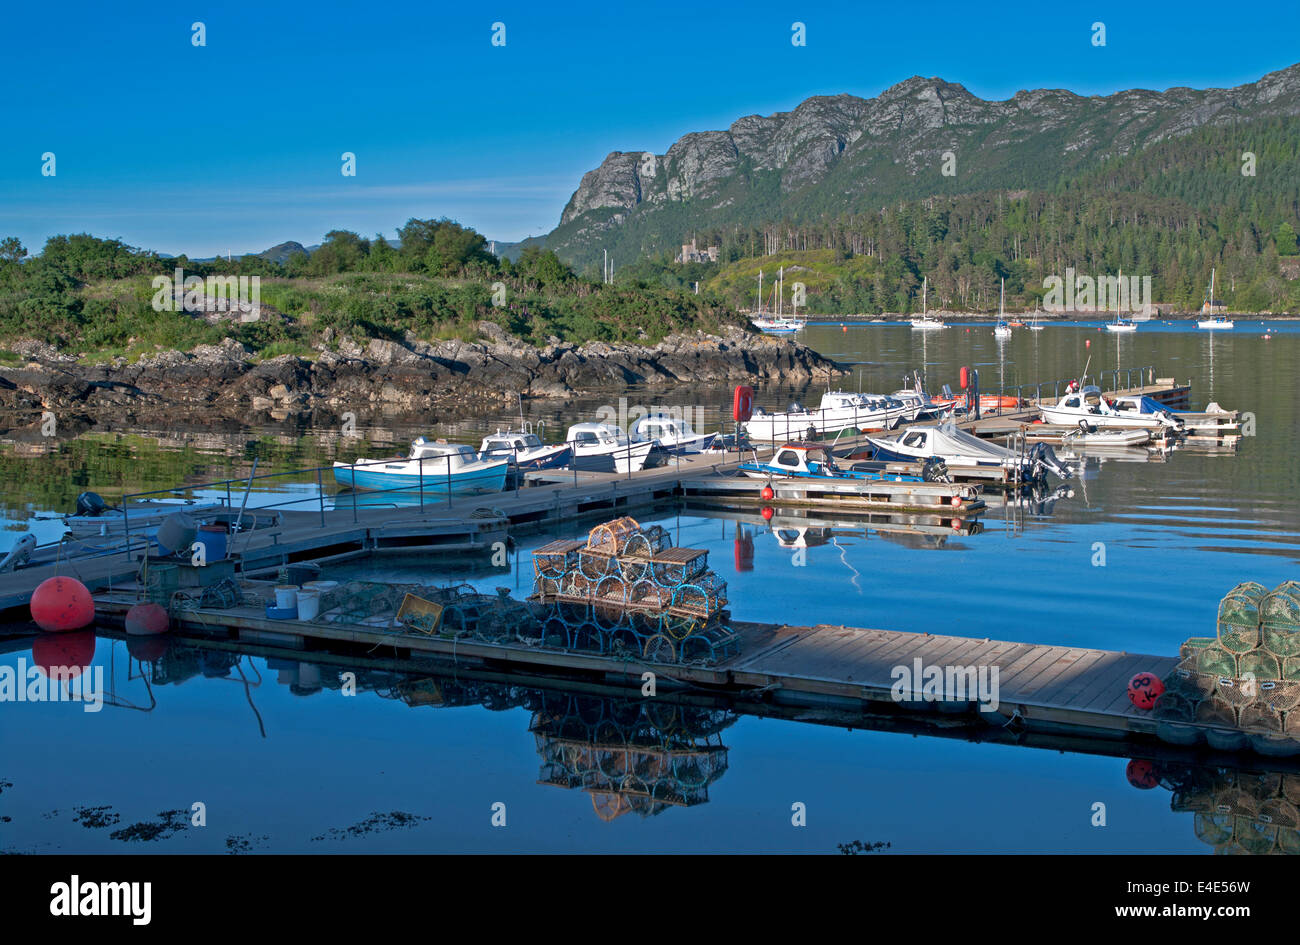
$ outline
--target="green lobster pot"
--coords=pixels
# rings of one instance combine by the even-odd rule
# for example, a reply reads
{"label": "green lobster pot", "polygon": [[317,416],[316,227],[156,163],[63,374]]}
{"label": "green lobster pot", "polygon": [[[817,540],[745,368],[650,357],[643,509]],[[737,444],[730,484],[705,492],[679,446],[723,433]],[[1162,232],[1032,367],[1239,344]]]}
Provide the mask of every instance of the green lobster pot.
{"label": "green lobster pot", "polygon": [[1261,643],[1260,622],[1260,606],[1268,591],[1264,587],[1254,582],[1246,582],[1235,587],[1221,600],[1218,611],[1217,638],[1220,646],[1233,653],[1243,653],[1255,648]]}
{"label": "green lobster pot", "polygon": [[1276,680],[1281,679],[1281,665],[1279,659],[1266,651],[1262,650],[1255,650],[1240,655],[1237,660],[1238,676],[1243,677],[1250,673],[1257,681],[1266,680]]}
{"label": "green lobster pot", "polygon": [[1234,819],[1231,815],[1202,813],[1195,813],[1194,818],[1194,831],[1197,838],[1208,845],[1215,846],[1231,842],[1234,831]]}
{"label": "green lobster pot", "polygon": [[1237,654],[1217,645],[1205,647],[1198,652],[1198,672],[1217,676],[1234,678],[1238,675],[1237,668]]}
{"label": "green lobster pot", "polygon": [[1246,817],[1238,817],[1234,826],[1234,839],[1236,843],[1249,852],[1256,855],[1270,852],[1276,844],[1279,831],[1277,827]]}
{"label": "green lobster pot", "polygon": [[1278,849],[1282,852],[1289,855],[1300,855],[1300,832],[1295,829],[1285,828],[1280,828],[1278,832]]}
{"label": "green lobster pot", "polygon": [[1199,651],[1216,644],[1218,639],[1211,637],[1191,637],[1180,646],[1180,662],[1192,660],[1192,665],[1196,665],[1195,661],[1198,657]]}
{"label": "green lobster pot", "polygon": [[1266,595],[1260,605],[1261,636],[1264,645],[1272,652],[1281,657],[1300,657],[1300,584],[1288,580]]}

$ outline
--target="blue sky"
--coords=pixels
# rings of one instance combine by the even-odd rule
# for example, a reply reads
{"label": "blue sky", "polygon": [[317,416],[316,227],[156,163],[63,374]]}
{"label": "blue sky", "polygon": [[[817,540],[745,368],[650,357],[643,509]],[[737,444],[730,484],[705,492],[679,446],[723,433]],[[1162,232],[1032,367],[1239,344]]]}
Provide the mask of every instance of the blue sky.
{"label": "blue sky", "polygon": [[[582,175],[612,150],[664,150],[684,132],[725,127],[741,115],[788,110],[810,95],[847,92],[868,97],[911,75],[940,76],[986,98],[1003,99],[1022,88],[1052,87],[1099,95],[1125,88],[1221,87],[1239,84],[1300,61],[1300,4],[1290,3],[1006,3],[996,8],[968,3],[723,2],[626,4],[222,3],[9,5],[0,46],[10,86],[0,108],[0,235],[18,235],[33,253],[54,233],[88,232],[168,253],[254,252],[290,238],[311,245],[333,227],[389,234],[409,217],[449,216],[499,240],[549,231]],[[793,21],[806,23],[807,47],[789,42]],[[357,155],[357,176],[342,177],[340,154]],[[1105,22],[1107,47],[1093,47],[1090,26]],[[206,25],[207,46],[191,45],[191,23]],[[56,154],[56,177],[40,175],[44,152]],[[506,46],[489,43],[496,20],[506,24]]]}

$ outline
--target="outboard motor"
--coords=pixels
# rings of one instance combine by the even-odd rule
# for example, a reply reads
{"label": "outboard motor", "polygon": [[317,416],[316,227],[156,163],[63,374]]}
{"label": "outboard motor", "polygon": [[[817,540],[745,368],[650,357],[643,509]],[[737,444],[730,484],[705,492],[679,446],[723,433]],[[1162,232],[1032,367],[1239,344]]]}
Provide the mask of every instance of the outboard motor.
{"label": "outboard motor", "polygon": [[1063,480],[1072,478],[1072,470],[1058,458],[1050,446],[1044,443],[1036,443],[1030,449],[1027,455],[1033,467],[1035,478],[1043,478],[1045,471],[1051,471]]}
{"label": "outboard motor", "polygon": [[927,482],[939,482],[948,483],[952,481],[946,463],[942,457],[933,456],[925,458],[922,464],[922,479]]}
{"label": "outboard motor", "polygon": [[10,550],[0,561],[0,572],[9,572],[27,563],[37,546],[37,538],[29,532],[22,535]]}
{"label": "outboard motor", "polygon": [[110,508],[98,493],[87,491],[79,494],[76,499],[76,514],[88,517],[96,517],[101,515]]}
{"label": "outboard motor", "polygon": [[1081,433],[1086,434],[1097,433],[1097,427],[1094,425],[1089,423],[1086,418],[1082,418],[1077,422]]}

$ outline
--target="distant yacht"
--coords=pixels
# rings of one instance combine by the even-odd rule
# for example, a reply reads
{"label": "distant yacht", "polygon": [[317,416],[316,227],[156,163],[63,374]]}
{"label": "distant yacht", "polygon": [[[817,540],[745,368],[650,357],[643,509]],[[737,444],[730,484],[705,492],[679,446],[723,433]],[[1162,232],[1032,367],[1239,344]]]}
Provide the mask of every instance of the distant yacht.
{"label": "distant yacht", "polygon": [[[1235,327],[1233,321],[1223,316],[1213,316],[1209,319],[1204,319],[1197,322],[1198,329],[1208,330],[1231,329]],[[1208,309],[1212,314],[1215,308],[1214,291],[1215,269],[1212,270],[1208,302]]]}
{"label": "distant yacht", "polygon": [[911,328],[919,330],[934,330],[943,329],[947,327],[943,321],[930,315],[928,309],[928,276],[923,282],[923,304],[921,317],[911,319]]}

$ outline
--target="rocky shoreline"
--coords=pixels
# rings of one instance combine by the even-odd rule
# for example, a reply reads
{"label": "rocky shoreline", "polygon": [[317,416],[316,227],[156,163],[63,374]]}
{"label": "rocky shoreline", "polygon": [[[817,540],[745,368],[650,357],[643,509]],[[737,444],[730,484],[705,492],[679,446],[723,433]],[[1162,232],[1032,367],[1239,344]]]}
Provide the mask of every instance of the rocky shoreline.
{"label": "rocky shoreline", "polygon": [[37,421],[48,411],[60,422],[97,419],[230,417],[248,420],[264,414],[276,419],[307,413],[404,415],[498,405],[515,406],[519,400],[565,398],[604,389],[623,390],[633,385],[664,389],[683,384],[805,384],[846,374],[843,368],[799,343],[732,328],[719,335],[703,333],[673,335],[653,347],[592,342],[580,346],[556,340],[541,350],[503,332],[495,323],[482,322],[479,342],[369,339],[363,343],[327,335],[311,359],[289,354],[261,361],[233,339],[187,352],[164,351],[129,364],[123,357],[104,364],[90,364],[38,342],[17,342],[9,348],[27,360],[25,364],[0,368],[0,409],[14,426]]}

